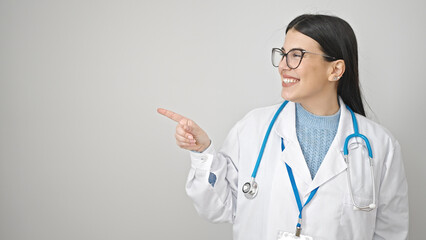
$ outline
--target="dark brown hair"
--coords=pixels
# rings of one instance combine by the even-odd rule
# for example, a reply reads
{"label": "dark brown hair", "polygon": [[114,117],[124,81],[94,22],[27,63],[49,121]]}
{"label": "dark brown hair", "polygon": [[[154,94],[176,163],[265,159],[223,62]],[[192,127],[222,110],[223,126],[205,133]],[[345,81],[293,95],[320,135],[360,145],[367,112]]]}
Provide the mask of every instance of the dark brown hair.
{"label": "dark brown hair", "polygon": [[[353,30],[347,22],[340,18],[334,16],[315,14],[305,14],[294,18],[287,27],[286,34],[290,29],[294,29],[303,34],[308,36],[318,42],[325,54],[345,61],[345,72],[339,80],[337,88],[337,93],[350,108],[355,112],[365,116],[364,106],[363,105],[359,83],[358,58],[357,41]],[[334,60],[327,58],[323,58],[327,61],[334,61]]]}

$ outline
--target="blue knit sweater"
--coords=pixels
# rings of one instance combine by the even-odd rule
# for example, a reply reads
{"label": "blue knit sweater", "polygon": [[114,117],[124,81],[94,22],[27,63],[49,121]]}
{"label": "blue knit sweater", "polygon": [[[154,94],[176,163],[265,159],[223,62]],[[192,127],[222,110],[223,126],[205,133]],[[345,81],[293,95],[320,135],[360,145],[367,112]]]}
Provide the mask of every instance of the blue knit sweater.
{"label": "blue knit sweater", "polygon": [[337,132],[340,116],[340,109],[336,114],[329,116],[318,116],[311,113],[304,109],[300,104],[296,103],[296,132],[300,146],[311,174],[312,179],[314,178]]}

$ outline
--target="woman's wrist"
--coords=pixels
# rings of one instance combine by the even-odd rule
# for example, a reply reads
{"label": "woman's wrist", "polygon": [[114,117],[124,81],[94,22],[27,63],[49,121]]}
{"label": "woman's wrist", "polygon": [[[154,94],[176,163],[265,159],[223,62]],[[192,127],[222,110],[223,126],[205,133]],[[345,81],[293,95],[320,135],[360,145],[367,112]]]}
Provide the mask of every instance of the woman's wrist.
{"label": "woman's wrist", "polygon": [[208,144],[201,145],[199,149],[195,150],[195,152],[201,153],[205,151],[207,148],[208,150],[208,146],[209,148],[211,144],[211,140],[209,140]]}

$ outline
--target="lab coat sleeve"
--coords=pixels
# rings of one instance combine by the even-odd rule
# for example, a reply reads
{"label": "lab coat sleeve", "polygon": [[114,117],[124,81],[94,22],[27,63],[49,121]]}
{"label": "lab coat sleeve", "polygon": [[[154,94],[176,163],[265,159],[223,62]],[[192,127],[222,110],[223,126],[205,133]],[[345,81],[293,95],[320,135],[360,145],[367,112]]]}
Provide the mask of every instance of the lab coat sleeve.
{"label": "lab coat sleeve", "polygon": [[408,193],[408,187],[403,164],[401,150],[399,143],[395,140],[393,152],[392,149],[387,156],[382,174],[376,221],[375,233],[374,234],[373,239],[392,239],[399,240],[408,238],[409,222]]}
{"label": "lab coat sleeve", "polygon": [[195,208],[201,216],[213,222],[228,222],[233,223],[235,213],[237,197],[237,191],[238,171],[237,167],[239,147],[238,139],[237,126],[235,126],[228,135],[221,150],[217,153],[213,143],[202,153],[191,152],[191,168],[187,180],[186,187],[186,191],[189,197],[193,200]]}

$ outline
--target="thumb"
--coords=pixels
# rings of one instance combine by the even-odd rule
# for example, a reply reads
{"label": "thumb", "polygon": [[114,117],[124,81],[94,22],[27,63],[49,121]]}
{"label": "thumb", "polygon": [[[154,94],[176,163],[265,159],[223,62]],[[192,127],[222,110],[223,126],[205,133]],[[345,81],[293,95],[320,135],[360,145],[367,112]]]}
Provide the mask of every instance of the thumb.
{"label": "thumb", "polygon": [[183,119],[179,122],[183,129],[190,134],[195,138],[201,137],[204,133],[203,129],[200,128],[193,120],[185,118],[186,119]]}
{"label": "thumb", "polygon": [[200,134],[202,130],[193,120],[189,119],[188,119],[185,125],[185,130],[193,134],[194,135],[198,135]]}
{"label": "thumb", "polygon": [[184,118],[179,121],[179,125],[187,132],[192,134],[194,127],[194,122],[192,120],[185,118]]}

